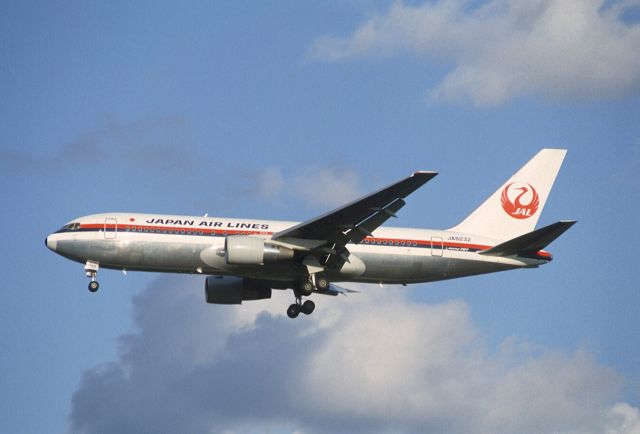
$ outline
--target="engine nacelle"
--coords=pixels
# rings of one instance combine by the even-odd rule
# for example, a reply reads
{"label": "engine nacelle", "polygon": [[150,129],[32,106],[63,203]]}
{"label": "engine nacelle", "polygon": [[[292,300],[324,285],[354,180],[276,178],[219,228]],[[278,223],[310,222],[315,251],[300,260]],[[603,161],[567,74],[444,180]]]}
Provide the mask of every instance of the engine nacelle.
{"label": "engine nacelle", "polygon": [[227,264],[242,265],[258,265],[290,259],[294,257],[294,251],[288,248],[272,244],[262,238],[250,236],[227,236],[225,243],[225,260]]}
{"label": "engine nacelle", "polygon": [[213,304],[240,304],[244,301],[266,299],[271,298],[272,292],[271,288],[261,282],[232,276],[207,276],[205,283],[205,288],[206,302]]}

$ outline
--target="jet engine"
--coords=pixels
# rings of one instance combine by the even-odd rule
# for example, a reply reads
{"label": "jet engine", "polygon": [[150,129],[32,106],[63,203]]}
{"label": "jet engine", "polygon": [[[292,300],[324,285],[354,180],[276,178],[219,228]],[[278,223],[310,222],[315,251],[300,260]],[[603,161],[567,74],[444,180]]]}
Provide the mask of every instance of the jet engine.
{"label": "jet engine", "polygon": [[240,304],[244,301],[264,299],[271,299],[272,292],[271,288],[262,282],[233,276],[207,276],[205,283],[205,288],[206,302],[213,304]]}
{"label": "jet engine", "polygon": [[294,251],[288,248],[272,244],[262,238],[250,236],[227,236],[225,243],[225,260],[227,264],[242,265],[258,265],[291,259],[294,255]]}

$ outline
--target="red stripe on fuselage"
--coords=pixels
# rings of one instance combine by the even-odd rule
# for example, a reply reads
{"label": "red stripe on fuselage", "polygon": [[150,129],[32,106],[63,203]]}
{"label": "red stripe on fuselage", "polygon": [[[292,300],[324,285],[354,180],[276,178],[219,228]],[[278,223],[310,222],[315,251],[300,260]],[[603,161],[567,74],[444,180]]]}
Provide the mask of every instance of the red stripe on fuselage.
{"label": "red stripe on fuselage", "polygon": [[[231,235],[272,235],[274,232],[264,231],[234,230],[211,229],[203,227],[190,227],[158,226],[127,224],[81,224],[79,229],[115,230],[133,233],[155,233],[181,235],[220,235],[224,236]],[[365,245],[373,245],[393,247],[403,247],[407,248],[419,246],[424,247],[431,247],[456,250],[482,251],[491,248],[492,246],[454,242],[441,242],[437,241],[433,243],[429,240],[366,237],[363,241]],[[552,259],[552,254],[542,250],[535,253],[539,257],[547,259]]]}

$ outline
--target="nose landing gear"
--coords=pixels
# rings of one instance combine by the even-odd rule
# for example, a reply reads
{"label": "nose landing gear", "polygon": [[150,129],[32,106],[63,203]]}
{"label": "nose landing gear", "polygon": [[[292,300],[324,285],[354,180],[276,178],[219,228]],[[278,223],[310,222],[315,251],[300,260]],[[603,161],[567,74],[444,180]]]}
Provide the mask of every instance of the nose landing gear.
{"label": "nose landing gear", "polygon": [[99,282],[95,280],[93,280],[89,283],[88,288],[90,292],[96,292],[99,288]]}
{"label": "nose landing gear", "polygon": [[91,280],[88,286],[89,291],[95,293],[99,288],[99,283],[96,279],[97,274],[99,267],[99,263],[88,259],[84,267],[86,276],[91,279]]}

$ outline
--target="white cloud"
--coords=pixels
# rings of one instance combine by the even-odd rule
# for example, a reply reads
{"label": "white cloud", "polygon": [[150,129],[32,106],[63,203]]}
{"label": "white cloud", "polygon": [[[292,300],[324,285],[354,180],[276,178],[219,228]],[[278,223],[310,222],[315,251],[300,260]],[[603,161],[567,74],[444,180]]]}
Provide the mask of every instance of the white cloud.
{"label": "white cloud", "polygon": [[318,209],[326,209],[345,204],[361,196],[359,188],[359,176],[355,170],[343,167],[325,167],[309,166],[290,170],[286,170],[279,167],[269,167],[249,169],[245,168],[234,170],[234,176],[228,177],[237,181],[231,186],[234,195],[240,195],[251,198],[257,198],[265,200],[284,199],[302,200],[312,207]]}
{"label": "white cloud", "polygon": [[617,403],[609,408],[606,414],[610,421],[608,427],[606,425],[605,434],[640,434],[640,413],[638,409],[633,407],[626,403],[622,402],[621,403]]}
{"label": "white cloud", "polygon": [[247,303],[242,306],[216,306],[204,304],[202,278],[170,276],[158,280],[134,298],[134,319],[137,330],[120,339],[119,359],[87,370],[71,404],[70,433],[190,432],[195,433],[252,432],[274,430],[289,432],[401,432],[600,433],[638,434],[638,409],[619,400],[620,376],[597,363],[589,353],[581,349],[571,353],[541,348],[529,351],[526,345],[514,345],[512,339],[499,349],[490,348],[472,319],[468,306],[460,300],[431,305],[408,302],[405,290],[393,287],[362,286],[363,293],[347,297],[315,297],[318,307],[312,316],[289,320],[283,312],[293,298],[289,292],[276,291],[272,300]]}
{"label": "white cloud", "polygon": [[266,167],[250,169],[244,168],[234,170],[234,174],[227,177],[227,179],[235,180],[229,187],[234,191],[234,195],[239,194],[251,198],[258,198],[266,200],[270,200],[279,196],[282,192],[285,182],[281,169],[277,167]]}
{"label": "white cloud", "polygon": [[283,187],[284,181],[280,168],[270,167],[263,170],[260,174],[258,181],[259,194],[263,197],[272,198],[278,195]]}
{"label": "white cloud", "polygon": [[354,170],[342,167],[310,167],[302,173],[298,174],[293,181],[293,193],[298,197],[302,198],[315,207],[333,207],[345,204],[358,198],[361,194],[359,188],[358,174]]}
{"label": "white cloud", "polygon": [[204,162],[194,147],[189,123],[181,117],[169,117],[142,119],[131,122],[122,122],[111,116],[106,116],[97,127],[86,130],[64,145],[53,155],[44,154],[34,145],[33,149],[9,150],[0,150],[0,164],[4,163],[12,170],[21,171],[27,169],[47,173],[53,167],[70,169],[89,164],[129,165],[137,169],[141,168],[165,173],[169,171],[182,173],[197,168]]}
{"label": "white cloud", "polygon": [[639,7],[637,2],[594,0],[539,0],[524,2],[517,0],[489,0],[476,7],[472,2],[464,0],[443,0],[413,6],[395,2],[385,14],[377,14],[359,27],[348,37],[325,36],[317,39],[311,49],[312,57],[327,61],[336,61],[365,57],[388,57],[400,54],[410,54],[453,66],[440,83],[426,93],[429,99],[448,102],[470,100],[479,107],[495,106],[520,96],[534,94],[556,99],[581,100],[595,100],[625,96],[640,90],[640,23],[621,18],[627,10]]}

